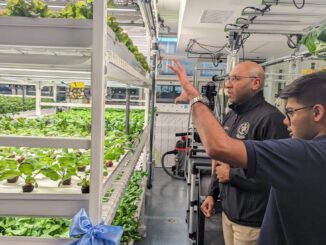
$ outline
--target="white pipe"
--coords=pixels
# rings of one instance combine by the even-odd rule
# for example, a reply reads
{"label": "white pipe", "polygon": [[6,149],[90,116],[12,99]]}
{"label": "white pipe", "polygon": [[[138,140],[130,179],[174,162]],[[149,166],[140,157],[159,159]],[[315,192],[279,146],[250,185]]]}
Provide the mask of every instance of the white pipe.
{"label": "white pipe", "polygon": [[310,56],[309,52],[308,51],[305,51],[298,53],[294,55],[289,55],[278,58],[265,62],[259,65],[263,66],[263,67],[272,65],[284,62],[285,61],[289,61],[293,59],[309,56]]}

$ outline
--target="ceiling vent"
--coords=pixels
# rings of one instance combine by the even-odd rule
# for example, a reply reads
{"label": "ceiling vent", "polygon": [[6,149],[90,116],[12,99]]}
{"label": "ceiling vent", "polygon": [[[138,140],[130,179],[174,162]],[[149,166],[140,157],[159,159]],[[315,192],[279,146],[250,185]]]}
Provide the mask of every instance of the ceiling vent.
{"label": "ceiling vent", "polygon": [[227,21],[229,17],[233,14],[233,11],[229,11],[213,10],[204,10],[202,15],[200,19],[200,23],[207,24],[214,24],[223,23]]}

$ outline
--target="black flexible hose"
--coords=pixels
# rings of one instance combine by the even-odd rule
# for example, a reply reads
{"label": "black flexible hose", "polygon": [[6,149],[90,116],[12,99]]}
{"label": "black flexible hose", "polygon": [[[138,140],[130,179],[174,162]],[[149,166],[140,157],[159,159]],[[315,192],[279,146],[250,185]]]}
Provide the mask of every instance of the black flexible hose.
{"label": "black flexible hose", "polygon": [[172,174],[171,171],[169,171],[165,165],[165,164],[164,160],[166,156],[172,154],[176,155],[177,154],[177,150],[173,150],[171,151],[166,152],[162,155],[161,160],[161,162],[163,170],[171,177],[175,179],[181,180],[185,180],[185,177],[182,177]]}
{"label": "black flexible hose", "polygon": [[305,0],[302,1],[301,6],[299,6],[297,2],[295,1],[297,0],[292,0],[294,5],[297,9],[302,9],[305,5]]}

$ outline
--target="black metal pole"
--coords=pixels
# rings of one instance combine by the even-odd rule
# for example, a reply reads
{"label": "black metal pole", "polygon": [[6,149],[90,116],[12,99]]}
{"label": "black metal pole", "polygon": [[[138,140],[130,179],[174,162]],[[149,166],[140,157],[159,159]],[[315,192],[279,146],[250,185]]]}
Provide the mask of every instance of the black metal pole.
{"label": "black metal pole", "polygon": [[126,116],[125,114],[126,118],[125,120],[126,126],[125,124],[126,128],[126,135],[129,135],[130,133],[130,124],[129,126],[130,118],[130,89],[128,88],[126,88]]}
{"label": "black metal pole", "polygon": [[152,63],[151,70],[151,84],[150,97],[151,101],[150,112],[150,124],[149,145],[149,152],[148,167],[148,171],[147,188],[150,189],[152,188],[153,172],[154,163],[153,154],[153,146],[154,130],[155,110],[154,112],[155,99],[155,95],[156,81],[155,77],[156,71],[156,63],[158,47],[157,41],[153,42],[152,48],[153,54],[151,60],[152,60],[151,65]]}
{"label": "black metal pole", "polygon": [[24,111],[28,110],[26,108],[25,93],[25,87],[27,86],[23,85],[22,86],[22,99],[23,111]]}

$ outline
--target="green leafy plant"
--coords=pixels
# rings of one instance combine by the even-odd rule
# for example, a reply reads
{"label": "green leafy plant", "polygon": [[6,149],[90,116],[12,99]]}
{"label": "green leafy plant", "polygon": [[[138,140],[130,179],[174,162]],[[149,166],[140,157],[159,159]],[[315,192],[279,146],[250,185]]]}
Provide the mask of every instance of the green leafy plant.
{"label": "green leafy plant", "polygon": [[90,175],[90,171],[88,170],[89,171],[85,171],[85,175],[81,177],[82,176],[79,176],[80,180],[78,183],[78,185],[82,187],[86,187],[90,186],[90,178],[89,180]]}
{"label": "green leafy plant", "polygon": [[[0,132],[3,134],[8,134],[44,136],[89,136],[91,127],[91,114],[89,109],[74,109],[46,117],[33,119],[27,118],[13,118],[6,116],[0,117]],[[50,149],[10,148],[0,148],[0,159],[12,159],[11,161],[25,162],[26,160],[31,158],[38,162],[33,166],[38,168],[35,171],[53,181],[59,181],[59,185],[71,177],[76,176],[78,167],[88,167],[90,163],[90,151],[74,150],[69,149],[57,150]],[[105,162],[103,163],[104,171],[104,176],[108,175],[106,164],[108,160],[119,160],[126,151],[132,149],[132,143],[138,136],[142,130],[144,119],[144,113],[140,110],[132,111],[130,117],[130,137],[125,135],[125,112],[122,110],[108,110],[105,114],[105,141],[104,156]],[[15,175],[15,168],[3,167],[0,170],[0,176],[6,177]]]}
{"label": "green leafy plant", "polygon": [[75,152],[77,159],[77,167],[78,171],[82,172],[85,171],[86,167],[90,165],[91,158],[89,150],[83,152],[79,150],[76,150]]}
{"label": "green leafy plant", "polygon": [[137,209],[137,204],[143,191],[141,184],[142,180],[148,173],[141,171],[135,171],[129,182],[125,193],[122,199],[113,221],[111,225],[123,226],[124,230],[123,237],[122,235],[121,242],[123,244],[128,244],[132,240],[140,240],[141,238],[138,231],[139,222],[135,216]]}
{"label": "green leafy plant", "polygon": [[58,17],[61,18],[65,18],[84,19],[91,19],[93,18],[92,9],[93,11],[92,3],[93,1],[77,1],[73,3],[70,3],[62,10],[58,13]]}
{"label": "green leafy plant", "polygon": [[45,237],[69,238],[69,228],[71,224],[71,220],[62,218],[33,218],[23,217],[25,218],[19,217],[0,217],[0,236],[22,236]]}
{"label": "green leafy plant", "polygon": [[[23,100],[22,97],[21,97],[20,97],[0,96],[0,114],[16,114],[23,111],[34,110],[35,110],[35,98],[25,98],[25,104],[23,104]],[[45,98],[41,100],[45,102],[50,102],[54,100],[46,98],[45,100]],[[41,107],[44,108],[48,108],[46,107]]]}
{"label": "green leafy plant", "polygon": [[30,157],[26,157],[22,163],[20,164],[18,168],[20,172],[20,175],[24,180],[25,185],[23,187],[23,191],[25,191],[24,187],[25,188],[27,188],[27,192],[28,192],[32,191],[34,187],[38,188],[38,184],[35,177],[39,174],[40,174],[42,167],[42,165],[37,158]]}
{"label": "green leafy plant", "polygon": [[7,4],[6,8],[8,11],[9,15],[14,16],[19,16],[34,17],[38,17],[39,15],[32,10],[32,4],[24,0],[12,0]]}
{"label": "green leafy plant", "polygon": [[31,98],[25,98],[25,106],[23,105],[23,101],[21,97],[16,97],[0,96],[0,114],[5,114],[10,113],[14,114],[24,110],[31,110],[35,109],[35,99]]}
{"label": "green leafy plant", "polygon": [[[48,9],[48,7],[43,1],[39,0],[32,0],[30,3],[26,0],[10,0],[6,8],[0,13],[3,15],[17,16],[36,17],[62,18],[85,19],[93,19],[93,0],[81,1],[77,1],[72,3],[68,3],[65,8],[58,12],[54,12]],[[107,22],[108,26],[114,31],[116,36],[116,40],[125,44],[128,49],[133,53],[136,59],[143,68],[144,70],[149,72],[149,66],[146,59],[143,54],[139,52],[138,48],[134,45],[130,38],[118,24],[115,17],[107,16]],[[110,0],[107,4],[110,8],[114,7],[114,3]]]}
{"label": "green leafy plant", "polygon": [[56,14],[48,8],[48,7],[43,1],[37,0],[32,0],[31,3],[31,11],[41,17],[56,17]]}
{"label": "green leafy plant", "polygon": [[314,28],[305,35],[303,37],[300,42],[301,44],[305,45],[309,52],[310,53],[317,56],[321,58],[326,58],[326,26],[324,23],[324,25]]}
{"label": "green leafy plant", "polygon": [[77,176],[77,159],[74,153],[69,153],[67,149],[64,149],[62,155],[57,156],[56,162],[52,167],[53,170],[57,172],[57,173],[60,177],[60,182],[59,180],[58,187],[66,181],[70,180],[72,176]]}
{"label": "green leafy plant", "polygon": [[113,188],[109,188],[105,194],[102,200],[103,203],[108,202],[110,197],[111,197],[112,194],[114,190]]}
{"label": "green leafy plant", "polygon": [[82,193],[89,193],[90,183],[90,170],[87,170],[83,176],[78,176],[80,180],[78,183],[78,186],[81,186],[81,189]]}
{"label": "green leafy plant", "polygon": [[0,160],[0,181],[7,179],[8,180],[14,179],[20,176],[20,172],[18,169],[19,164],[17,160],[12,158],[5,157]]}

